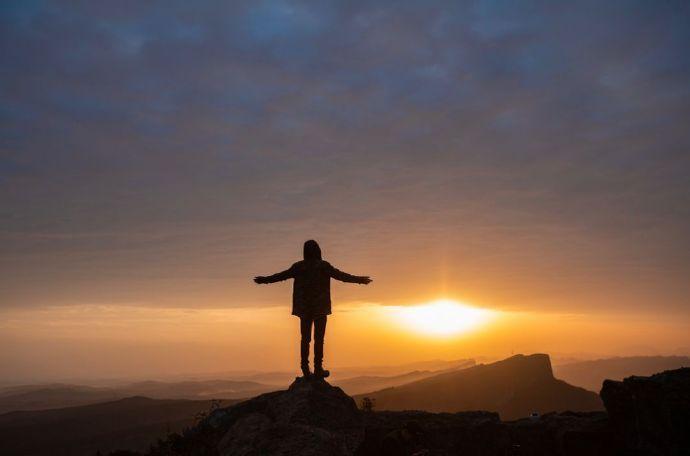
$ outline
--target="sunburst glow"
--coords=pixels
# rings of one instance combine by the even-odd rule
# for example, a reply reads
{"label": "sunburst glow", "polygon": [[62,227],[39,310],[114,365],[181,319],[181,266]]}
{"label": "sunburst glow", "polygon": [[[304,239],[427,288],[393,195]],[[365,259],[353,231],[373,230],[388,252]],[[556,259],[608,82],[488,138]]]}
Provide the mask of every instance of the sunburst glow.
{"label": "sunburst glow", "polygon": [[486,323],[491,319],[493,312],[483,309],[473,307],[450,300],[438,300],[430,303],[414,306],[405,306],[397,307],[393,310],[396,320],[405,327],[413,331],[425,334],[439,336],[451,336],[471,331]]}

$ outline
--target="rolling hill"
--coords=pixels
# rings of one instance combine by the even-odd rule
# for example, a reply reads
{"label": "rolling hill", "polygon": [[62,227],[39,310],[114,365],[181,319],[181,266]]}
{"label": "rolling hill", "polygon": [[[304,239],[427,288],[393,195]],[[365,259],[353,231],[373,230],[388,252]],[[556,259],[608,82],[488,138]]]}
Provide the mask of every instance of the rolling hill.
{"label": "rolling hill", "polygon": [[[332,383],[341,388],[349,395],[355,395],[370,391],[392,387],[401,385],[440,374],[470,367],[476,364],[473,359],[462,359],[464,360],[444,361],[436,361],[413,363],[400,367],[407,367],[430,366],[437,369],[417,369],[395,373],[390,372],[397,372],[388,368],[375,367],[365,368],[360,368],[360,374],[355,376],[347,376],[349,372],[338,369],[335,373]],[[372,372],[379,372],[378,374]]]}
{"label": "rolling hill", "polygon": [[355,395],[374,390],[398,386],[433,376],[438,374],[438,372],[430,371],[415,371],[407,373],[393,376],[368,376],[368,375],[349,378],[341,380],[333,381],[334,385],[340,387],[343,391],[349,395]]}
{"label": "rolling hill", "polygon": [[45,385],[25,385],[3,389],[0,393],[0,413],[24,410],[41,410],[84,405],[115,400],[125,397],[110,388],[96,388],[80,385],[58,384],[47,384]]}
{"label": "rolling hill", "polygon": [[169,382],[150,381],[133,383],[110,388],[97,388],[81,385],[59,384],[33,385],[25,385],[5,388],[0,391],[0,412],[42,410],[78,406],[117,400],[134,396],[143,396],[155,399],[183,399],[196,400],[219,399],[239,399],[252,397],[256,395],[277,389],[275,386],[249,381],[217,380],[199,381]]}
{"label": "rolling hill", "polygon": [[[116,449],[145,450],[159,438],[165,437],[171,432],[177,432],[194,423],[198,414],[208,411],[211,407],[211,401],[166,400],[156,400],[142,397],[134,397],[104,403],[49,410],[12,412],[0,415],[0,454],[18,456],[72,456],[93,455],[99,450],[105,454]],[[229,406],[233,401],[224,402]]]}

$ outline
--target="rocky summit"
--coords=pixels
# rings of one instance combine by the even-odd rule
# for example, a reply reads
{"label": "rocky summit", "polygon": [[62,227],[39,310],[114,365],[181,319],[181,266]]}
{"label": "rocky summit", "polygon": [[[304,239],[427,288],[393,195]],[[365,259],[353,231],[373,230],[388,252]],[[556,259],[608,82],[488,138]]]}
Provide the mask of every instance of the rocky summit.
{"label": "rocky summit", "polygon": [[682,369],[646,377],[633,377],[621,382],[606,382],[601,395],[609,412],[574,412],[552,413],[510,421],[501,421],[498,414],[484,411],[449,413],[433,413],[417,411],[361,411],[354,400],[341,390],[320,379],[307,380],[297,379],[287,390],[265,394],[230,407],[215,410],[198,424],[181,435],[173,435],[150,450],[148,456],[243,456],[266,455],[439,456],[443,455],[484,456],[526,455],[539,456],[613,455],[624,456],[687,455],[688,403],[690,369]]}
{"label": "rocky summit", "polygon": [[152,456],[167,455],[226,455],[230,456],[251,455],[354,455],[363,439],[364,431],[362,415],[353,399],[337,387],[332,386],[324,380],[298,378],[287,390],[264,394],[230,407],[214,410],[195,427],[188,430],[182,435],[174,435],[159,444],[148,453]]}
{"label": "rocky summit", "polygon": [[262,395],[243,403],[238,406],[216,411],[209,417],[208,426],[222,431],[222,437],[218,442],[218,454],[225,455],[284,454],[317,455],[340,455],[353,454],[361,441],[363,433],[360,414],[354,400],[343,392],[340,388],[334,387],[322,379],[306,380],[299,378],[286,391]]}

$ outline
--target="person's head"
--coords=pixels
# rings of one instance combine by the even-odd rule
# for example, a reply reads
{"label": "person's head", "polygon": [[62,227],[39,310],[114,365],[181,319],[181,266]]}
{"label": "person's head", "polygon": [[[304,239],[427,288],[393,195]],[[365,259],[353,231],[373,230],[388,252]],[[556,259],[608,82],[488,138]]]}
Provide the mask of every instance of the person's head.
{"label": "person's head", "polygon": [[315,240],[309,240],[304,243],[304,247],[303,252],[305,260],[314,260],[316,259],[321,260],[322,258],[321,254],[321,250],[318,244]]}

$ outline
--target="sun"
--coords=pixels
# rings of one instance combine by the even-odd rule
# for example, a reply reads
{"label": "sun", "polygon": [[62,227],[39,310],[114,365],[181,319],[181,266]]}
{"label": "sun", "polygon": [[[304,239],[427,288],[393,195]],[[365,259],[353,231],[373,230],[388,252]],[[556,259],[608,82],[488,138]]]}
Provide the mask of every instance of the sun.
{"label": "sun", "polygon": [[395,319],[406,328],[415,332],[435,336],[452,336],[472,331],[490,320],[492,312],[488,310],[469,306],[452,300],[444,299],[414,306],[400,306],[393,309]]}

